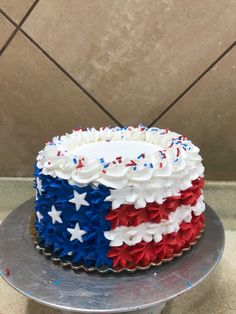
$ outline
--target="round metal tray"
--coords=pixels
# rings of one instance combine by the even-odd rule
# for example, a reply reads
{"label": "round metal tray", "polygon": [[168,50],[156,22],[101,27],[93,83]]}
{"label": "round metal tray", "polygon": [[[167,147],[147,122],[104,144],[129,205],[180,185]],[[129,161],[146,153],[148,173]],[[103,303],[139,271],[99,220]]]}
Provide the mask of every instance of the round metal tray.
{"label": "round metal tray", "polygon": [[126,312],[151,307],[171,299],[180,294],[190,289],[200,282],[212,271],[219,261],[222,255],[224,247],[224,232],[222,224],[214,211],[207,204],[206,213],[206,229],[198,243],[182,256],[158,267],[132,273],[109,273],[103,274],[95,272],[89,273],[82,271],[76,274],[66,270],[54,264],[38,253],[33,244],[29,231],[29,224],[35,201],[29,200],[13,211],[4,221],[0,227],[0,268],[4,279],[15,289],[37,302],[63,310],[85,313],[111,313]]}

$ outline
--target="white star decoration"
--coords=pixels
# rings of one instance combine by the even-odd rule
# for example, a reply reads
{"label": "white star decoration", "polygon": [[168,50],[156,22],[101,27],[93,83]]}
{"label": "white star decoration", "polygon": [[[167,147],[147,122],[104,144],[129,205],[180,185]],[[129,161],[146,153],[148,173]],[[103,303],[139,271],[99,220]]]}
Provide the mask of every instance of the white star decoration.
{"label": "white star decoration", "polygon": [[80,209],[81,205],[88,206],[89,206],[89,204],[85,199],[87,193],[86,192],[81,194],[80,194],[76,191],[74,191],[74,198],[70,199],[69,201],[70,203],[74,203],[76,206],[76,211],[78,211]]}
{"label": "white star decoration", "polygon": [[57,222],[62,223],[62,219],[61,219],[60,215],[62,211],[57,211],[54,205],[52,205],[51,210],[52,211],[48,212],[48,215],[50,215],[52,219],[52,223],[55,224]]}
{"label": "white star decoration", "polygon": [[83,242],[82,236],[88,232],[85,231],[80,229],[79,223],[77,222],[75,226],[75,228],[67,228],[67,230],[71,235],[70,241],[72,241],[76,239],[80,241],[81,242]]}
{"label": "white star decoration", "polygon": [[41,218],[42,220],[43,216],[39,211],[36,211],[36,213],[39,223],[41,223]]}
{"label": "white star decoration", "polygon": [[36,180],[36,182],[37,186],[36,186],[38,191],[41,196],[43,194],[41,193],[45,190],[42,189],[42,180],[41,179],[37,177]]}

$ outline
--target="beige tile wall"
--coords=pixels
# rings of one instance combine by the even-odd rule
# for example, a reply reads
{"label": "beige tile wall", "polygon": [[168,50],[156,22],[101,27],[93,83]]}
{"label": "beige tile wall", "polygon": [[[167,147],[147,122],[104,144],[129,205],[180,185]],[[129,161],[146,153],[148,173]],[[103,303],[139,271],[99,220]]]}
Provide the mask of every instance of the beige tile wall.
{"label": "beige tile wall", "polygon": [[13,32],[15,28],[12,25],[12,24],[1,15],[0,16],[0,47],[3,47],[7,41],[10,36]]}
{"label": "beige tile wall", "polygon": [[19,23],[23,17],[32,5],[34,1],[35,0],[0,0],[0,8],[7,14],[17,23]]}
{"label": "beige tile wall", "polygon": [[208,173],[213,177],[222,180],[228,178],[236,179],[236,92],[236,49],[234,48],[221,60],[172,108],[155,124],[161,127],[167,127],[181,133],[186,134],[201,148],[203,158],[205,160]]}
{"label": "beige tile wall", "polygon": [[[201,148],[207,170],[206,175],[208,179],[236,180],[236,88],[236,54],[235,50],[236,28],[236,0],[223,1],[153,0],[101,0],[97,1],[87,0],[32,0],[10,1],[0,0],[0,47],[1,51],[0,66],[0,155],[0,176],[31,176],[34,157],[48,139],[55,135],[69,131],[76,126],[135,125],[142,123],[173,129],[188,136]],[[15,35],[11,35],[16,28]]]}

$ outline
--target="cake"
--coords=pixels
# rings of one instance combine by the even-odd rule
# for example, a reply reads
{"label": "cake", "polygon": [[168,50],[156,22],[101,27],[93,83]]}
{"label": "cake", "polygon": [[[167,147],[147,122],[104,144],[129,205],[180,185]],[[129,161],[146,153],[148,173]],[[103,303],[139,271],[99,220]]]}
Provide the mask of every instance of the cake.
{"label": "cake", "polygon": [[166,129],[161,129],[154,127],[148,128],[141,125],[137,127],[122,128],[118,127],[111,128],[107,127],[97,130],[93,128],[83,129],[76,129],[70,134],[55,137],[39,152],[35,165],[35,186],[36,190],[35,211],[35,220],[34,224],[39,247],[45,249],[62,261],[88,269],[134,270],[160,264],[164,261],[170,261],[174,256],[179,255],[195,243],[204,227],[204,215],[205,205],[203,201],[202,189],[204,185],[202,159],[196,146],[184,136]]}

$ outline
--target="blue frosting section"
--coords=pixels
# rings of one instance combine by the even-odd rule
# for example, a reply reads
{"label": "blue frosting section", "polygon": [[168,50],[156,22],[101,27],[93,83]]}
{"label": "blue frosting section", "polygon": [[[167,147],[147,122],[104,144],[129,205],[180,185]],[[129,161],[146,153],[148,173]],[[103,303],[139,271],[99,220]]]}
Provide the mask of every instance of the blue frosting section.
{"label": "blue frosting section", "polygon": [[[41,174],[39,169],[35,166],[35,177],[41,179],[43,193],[37,193],[38,199],[35,203],[35,210],[41,213],[43,217],[40,222],[36,216],[35,226],[39,236],[39,240],[45,247],[53,250],[55,254],[62,258],[68,258],[75,264],[82,264],[88,267],[94,266],[96,267],[107,266],[112,267],[112,260],[106,256],[109,246],[109,241],[104,236],[104,231],[110,230],[110,223],[104,219],[111,207],[111,203],[103,200],[110,194],[108,188],[102,185],[96,187],[89,185],[82,187],[71,185],[66,180]],[[87,192],[86,199],[90,206],[81,205],[77,212],[75,204],[68,201],[74,197],[74,191],[81,193]],[[66,228],[75,228],[77,221],[81,229],[87,232],[83,237],[83,243],[76,239],[70,242],[71,235]],[[53,225],[52,218],[48,214],[51,210],[53,204],[57,211],[61,211],[60,217],[64,223],[57,222]],[[72,256],[69,252],[73,252]]]}

